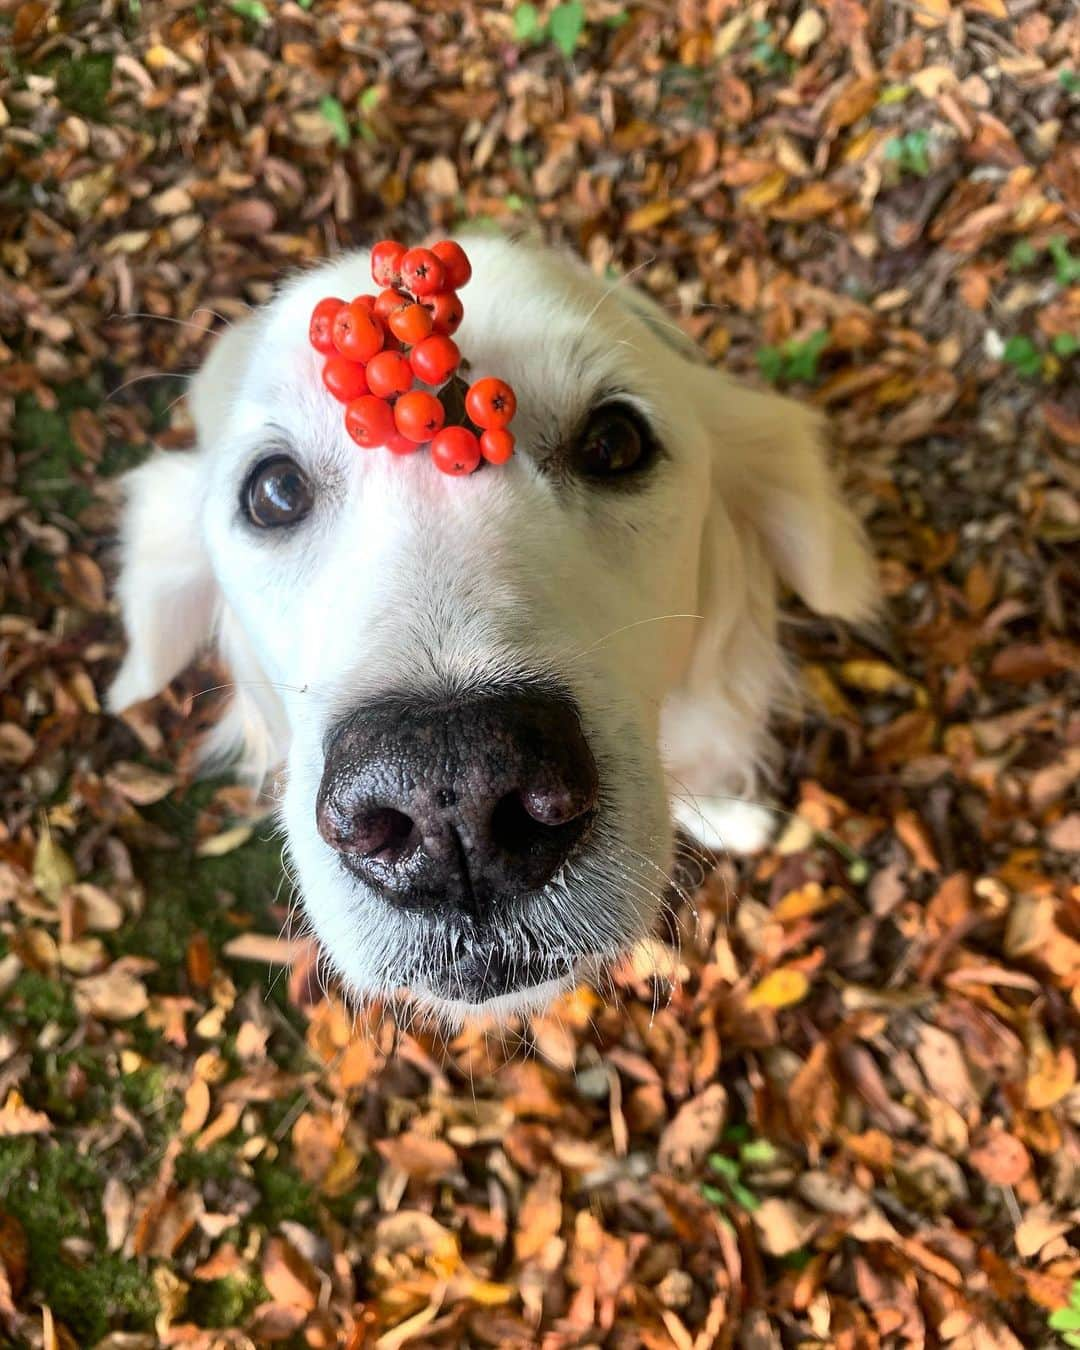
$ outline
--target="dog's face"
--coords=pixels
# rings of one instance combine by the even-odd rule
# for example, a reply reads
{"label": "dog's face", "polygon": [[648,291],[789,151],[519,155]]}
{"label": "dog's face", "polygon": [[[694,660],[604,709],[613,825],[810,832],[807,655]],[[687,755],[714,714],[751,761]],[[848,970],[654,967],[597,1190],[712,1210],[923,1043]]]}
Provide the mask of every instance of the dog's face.
{"label": "dog's face", "polygon": [[695,792],[724,792],[758,751],[767,703],[782,673],[774,635],[775,572],[821,609],[852,616],[868,599],[868,578],[859,531],[832,493],[810,416],[784,401],[738,389],[693,361],[663,315],[623,286],[608,287],[562,256],[497,239],[468,241],[474,271],[457,340],[474,376],[497,374],[516,389],[518,454],[461,480],[439,474],[424,451],[405,457],[355,447],[320,379],[321,359],[307,344],[308,316],[319,298],[369,290],[367,255],[352,254],[296,279],[262,312],[222,337],[192,388],[198,450],[158,457],[131,476],[120,592],[131,648],[110,697],[115,708],[152,695],[206,642],[216,640],[237,684],[219,742],[238,744],[255,773],[285,763],[283,821],[306,912],[334,968],[361,995],[404,988],[450,1015],[482,1007],[501,1012],[544,1001],[595,963],[614,957],[647,932],[660,904],[672,844],[664,756]]}

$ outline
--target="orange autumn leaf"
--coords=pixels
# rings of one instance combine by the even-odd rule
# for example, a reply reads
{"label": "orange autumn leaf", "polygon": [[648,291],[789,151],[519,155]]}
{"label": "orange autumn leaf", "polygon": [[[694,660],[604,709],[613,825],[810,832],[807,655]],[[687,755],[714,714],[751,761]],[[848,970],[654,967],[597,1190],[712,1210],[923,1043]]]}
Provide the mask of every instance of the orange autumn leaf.
{"label": "orange autumn leaf", "polygon": [[1045,1110],[1055,1105],[1073,1089],[1077,1080],[1077,1066],[1075,1053],[1066,1045],[1056,1053],[1048,1046],[1044,1046],[1034,1057],[1032,1070],[1026,1082],[1026,1099],[1028,1107],[1033,1110]]}

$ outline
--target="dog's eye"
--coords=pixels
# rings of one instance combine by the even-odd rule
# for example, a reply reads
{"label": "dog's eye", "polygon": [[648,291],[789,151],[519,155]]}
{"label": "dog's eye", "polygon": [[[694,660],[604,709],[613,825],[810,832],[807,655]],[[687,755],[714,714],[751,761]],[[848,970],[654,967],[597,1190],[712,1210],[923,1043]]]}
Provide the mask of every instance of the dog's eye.
{"label": "dog's eye", "polygon": [[654,442],[650,431],[638,413],[625,405],[613,404],[597,408],[592,414],[575,448],[575,463],[581,473],[591,478],[611,478],[627,474],[645,467],[652,457]]}
{"label": "dog's eye", "polygon": [[243,494],[244,507],[252,524],[262,528],[274,528],[294,525],[307,516],[313,504],[313,495],[310,483],[294,460],[283,454],[263,461],[253,469],[246,482]]}

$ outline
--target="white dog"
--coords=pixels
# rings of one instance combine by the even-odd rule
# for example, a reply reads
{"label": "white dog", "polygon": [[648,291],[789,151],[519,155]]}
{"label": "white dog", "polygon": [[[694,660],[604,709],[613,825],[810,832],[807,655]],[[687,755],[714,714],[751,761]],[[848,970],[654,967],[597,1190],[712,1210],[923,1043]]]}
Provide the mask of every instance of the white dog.
{"label": "white dog", "polygon": [[308,346],[308,316],[319,298],[371,290],[367,254],[351,253],[292,280],[265,310],[223,334],[191,387],[198,450],[158,455],[129,477],[119,591],[130,647],[110,693],[114,710],[155,695],[205,644],[215,642],[237,683],[213,748],[238,752],[254,776],[285,764],[282,819],[308,917],[334,969],[361,996],[403,989],[451,1018],[479,1009],[500,1014],[539,1005],[644,936],[656,918],[673,845],[669,793],[695,803],[681,818],[705,845],[723,845],[722,803],[749,788],[767,746],[767,714],[786,677],[776,633],[778,579],[818,612],[856,620],[871,607],[875,585],[864,537],[828,475],[817,416],[786,399],[741,388],[712,370],[652,303],[626,285],[606,286],[572,259],[528,245],[481,237],[466,240],[474,271],[457,340],[474,376],[497,374],[516,389],[518,454],[463,479],[443,476],[423,452],[407,457],[358,448],[345,433],[341,407],[320,385],[321,358]]}

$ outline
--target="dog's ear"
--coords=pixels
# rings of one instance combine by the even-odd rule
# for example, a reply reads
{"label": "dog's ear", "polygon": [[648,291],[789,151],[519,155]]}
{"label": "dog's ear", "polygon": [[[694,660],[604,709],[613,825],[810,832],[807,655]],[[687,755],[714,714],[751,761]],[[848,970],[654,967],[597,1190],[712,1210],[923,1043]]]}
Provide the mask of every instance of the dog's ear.
{"label": "dog's ear", "polygon": [[211,637],[218,593],[202,541],[200,522],[201,497],[198,452],[158,453],[125,478],[126,501],[121,531],[121,567],[117,590],[129,648],[108,693],[108,706],[118,712],[159,692]]}
{"label": "dog's ear", "polygon": [[[677,783],[692,794],[692,808],[678,816],[683,826],[709,847],[736,846],[736,833],[747,835],[747,822],[732,826],[729,794],[751,793],[759,770],[770,766],[775,749],[767,734],[769,712],[779,703],[798,700],[776,636],[777,604],[775,577],[779,576],[815,611],[854,621],[872,614],[876,595],[875,569],[862,528],[841,496],[827,464],[820,418],[788,399],[747,389],[703,367],[687,367],[691,395],[709,434],[711,497],[702,540],[698,605],[702,619],[682,682],[668,697],[664,723],[666,753]],[[771,823],[765,814],[755,825],[759,844]]]}
{"label": "dog's ear", "polygon": [[236,325],[219,338],[192,383],[189,397],[200,449],[187,452],[158,453],[124,478],[125,503],[120,534],[120,572],[117,590],[129,649],[108,693],[108,706],[115,712],[157,694],[213,637],[220,600],[203,540],[201,524],[202,492],[200,467],[201,451],[218,433],[245,360],[250,340],[247,325]]}
{"label": "dog's ear", "polygon": [[854,622],[869,617],[875,606],[877,588],[875,567],[863,529],[842,495],[827,461],[823,418],[794,400],[745,388],[722,376],[701,371],[699,405],[713,442],[713,491],[728,514],[745,520],[759,537],[777,574],[816,612]]}

